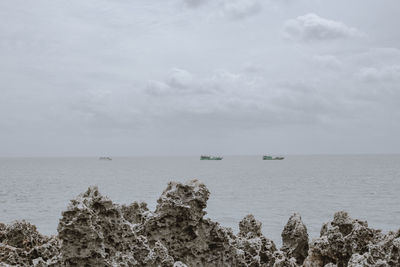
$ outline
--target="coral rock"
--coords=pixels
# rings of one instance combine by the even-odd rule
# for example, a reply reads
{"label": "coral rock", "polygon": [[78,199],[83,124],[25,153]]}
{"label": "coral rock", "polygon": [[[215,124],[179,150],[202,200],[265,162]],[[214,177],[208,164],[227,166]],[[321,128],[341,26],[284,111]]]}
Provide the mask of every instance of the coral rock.
{"label": "coral rock", "polygon": [[274,253],[275,262],[273,266],[274,267],[297,267],[296,260],[295,258],[288,258],[283,251],[278,251]]}
{"label": "coral rock", "polygon": [[66,212],[62,212],[62,218],[58,226],[59,238],[61,242],[61,246],[60,263],[64,265],[91,266],[111,266],[116,264],[120,266],[151,266],[164,262],[166,267],[173,265],[173,260],[160,243],[154,243],[152,249],[149,245],[146,238],[136,234],[132,224],[124,218],[120,206],[113,204],[111,200],[101,195],[96,187],[92,187],[72,201]]}
{"label": "coral rock", "polygon": [[[369,228],[367,222],[351,219],[345,211],[335,213],[333,222],[331,222],[323,225],[321,232],[321,237],[312,241],[310,245],[309,255],[304,264],[305,267],[317,266],[321,267],[329,263],[335,264],[339,267],[347,266],[350,262],[354,266],[354,262],[363,262],[357,255],[362,255],[374,247],[379,251],[382,250],[375,245],[380,243],[380,240],[385,240],[380,231]],[[382,246],[393,246],[393,242],[389,241],[390,245],[382,243]],[[381,256],[377,256],[376,259],[383,257]],[[386,258],[387,253],[384,253]]]}
{"label": "coral rock", "polygon": [[0,266],[34,266],[38,267],[53,266],[100,266],[189,267],[237,266],[258,267],[296,267],[301,265],[306,267],[400,267],[400,231],[383,234],[379,231],[369,228],[366,222],[352,219],[346,212],[339,212],[334,215],[333,221],[323,225],[320,237],[308,244],[307,230],[298,213],[291,216],[282,233],[283,245],[281,251],[277,250],[274,243],[262,234],[261,223],[251,215],[244,217],[239,224],[239,232],[236,236],[231,229],[223,227],[210,219],[204,218],[209,192],[205,185],[196,180],[185,183],[169,183],[159,199],[155,212],[149,211],[146,204],[135,202],[129,205],[118,205],[100,194],[97,187],[91,187],[84,193],[72,200],[59,222],[57,236],[47,237],[38,233],[35,226],[23,221],[8,225],[0,223]]}
{"label": "coral rock", "polygon": [[303,222],[302,223],[301,216],[295,212],[289,219],[281,235],[282,237],[282,241],[283,245],[281,249],[282,251],[286,252],[289,257],[295,257],[297,264],[302,264],[305,258],[307,257],[309,248],[308,243],[308,236],[307,229]]}
{"label": "coral rock", "polygon": [[35,226],[25,221],[17,221],[10,225],[0,224],[0,263],[19,266],[34,266],[36,261],[40,261],[47,265],[53,262],[59,253],[59,244],[58,239],[41,235],[37,230]]}

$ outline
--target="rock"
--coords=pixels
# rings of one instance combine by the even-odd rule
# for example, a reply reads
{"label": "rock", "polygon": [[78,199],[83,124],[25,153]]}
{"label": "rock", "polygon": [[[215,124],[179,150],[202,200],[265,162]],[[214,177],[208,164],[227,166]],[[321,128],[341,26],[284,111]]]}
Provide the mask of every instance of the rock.
{"label": "rock", "polygon": [[243,218],[239,224],[240,231],[236,240],[236,247],[242,251],[243,255],[242,263],[243,261],[246,266],[273,266],[275,260],[274,253],[277,249],[273,241],[268,239],[262,235],[261,230],[261,223],[255,219],[253,215],[248,215]]}
{"label": "rock", "polygon": [[243,264],[254,264],[248,266],[261,266],[261,264],[267,264],[272,261],[272,252],[276,250],[274,243],[261,235],[261,223],[257,222],[252,216],[248,216],[240,223],[241,231],[238,237],[234,235],[230,229],[221,226],[217,223],[204,218],[207,201],[209,197],[209,190],[196,179],[184,184],[178,183],[170,183],[159,199],[156,210],[152,216],[147,218],[138,232],[147,237],[150,243],[159,240],[167,247],[170,255],[175,259],[189,266],[246,266]]}
{"label": "rock", "polygon": [[305,267],[368,267],[372,266],[385,267],[400,267],[400,231],[383,234],[379,231],[369,228],[367,222],[352,219],[346,212],[339,212],[334,215],[333,221],[323,225],[320,237],[308,244],[307,230],[298,213],[291,216],[282,233],[283,246],[281,250],[277,250],[275,244],[261,233],[262,224],[251,215],[246,216],[239,222],[239,232],[236,236],[231,230],[205,217],[209,192],[205,185],[196,180],[185,183],[169,183],[159,199],[155,212],[149,211],[146,204],[134,202],[130,205],[118,205],[100,194],[97,187],[91,187],[84,193],[72,200],[66,211],[63,212],[59,223],[57,236],[47,237],[40,234],[34,225],[24,221],[7,225],[0,223],[0,266],[117,266],[172,267],[207,266],[297,267],[301,265]]}
{"label": "rock", "polygon": [[[309,255],[304,264],[305,267],[309,267],[313,266],[317,267],[321,267],[329,263],[335,264],[339,267],[347,266],[347,265],[354,254],[362,255],[369,251],[370,246],[377,243],[382,239],[382,235],[380,231],[369,228],[367,222],[352,219],[346,212],[337,212],[332,222],[324,224],[321,230],[321,237],[312,241],[310,244]],[[356,260],[354,255],[352,262]]]}
{"label": "rock", "polygon": [[35,226],[25,221],[17,221],[10,225],[3,225],[1,230],[0,239],[1,243],[28,251],[33,248],[39,245],[44,243],[47,239],[47,237],[41,235],[37,230]]}
{"label": "rock", "polygon": [[47,265],[53,262],[59,253],[59,243],[57,238],[44,236],[38,232],[35,226],[25,221],[17,221],[10,225],[0,224],[0,263],[19,266],[28,266],[35,265],[35,262],[39,260]]}
{"label": "rock", "polygon": [[154,242],[151,247],[145,237],[137,234],[134,230],[133,224],[124,218],[120,205],[113,204],[111,200],[101,195],[96,187],[92,187],[72,201],[67,210],[63,212],[58,228],[58,236],[61,242],[60,255],[60,264],[64,265],[85,266],[127,266],[154,266],[158,264],[162,264],[162,266],[172,266],[173,260],[168,254],[168,250],[159,242]]}
{"label": "rock", "polygon": [[261,230],[261,222],[257,221],[254,217],[254,216],[250,214],[245,217],[240,221],[239,226],[239,236],[249,238],[258,237],[262,235]]}
{"label": "rock", "polygon": [[179,261],[177,262],[175,262],[173,266],[174,267],[187,267],[187,265]]}
{"label": "rock", "polygon": [[182,264],[189,266],[241,266],[245,264],[252,266],[272,266],[274,260],[273,253],[276,249],[272,241],[261,235],[261,223],[255,220],[253,216],[247,216],[241,223],[241,233],[236,237],[230,229],[222,227],[217,223],[204,218],[209,192],[205,186],[196,180],[184,184],[178,183],[170,183],[159,199],[156,209],[153,213],[148,210],[145,204],[134,203],[128,206],[121,206],[114,204],[107,198],[101,195],[96,187],[92,187],[72,201],[67,211],[63,212],[58,229],[58,237],[61,243],[59,263],[63,265],[72,265],[109,266],[113,265],[140,266],[170,266]]}
{"label": "rock", "polygon": [[151,216],[151,212],[147,209],[147,204],[143,202],[139,203],[135,202],[127,206],[122,204],[121,208],[121,211],[124,218],[128,221],[133,224],[141,224],[145,221],[147,217]]}
{"label": "rock", "polygon": [[378,241],[368,244],[368,251],[361,255],[357,253],[353,254],[349,261],[348,266],[354,267],[358,266],[362,267],[377,266],[381,267],[396,266],[400,266],[400,231],[396,233],[390,232],[385,235],[378,235],[377,240]]}
{"label": "rock", "polygon": [[286,254],[282,251],[276,251],[274,254],[275,263],[274,263],[273,267],[297,267],[296,260],[295,258],[288,258]]}
{"label": "rock", "polygon": [[282,239],[283,246],[282,246],[281,250],[287,253],[288,257],[294,257],[297,263],[301,265],[304,261],[304,260],[308,255],[308,248],[309,250],[308,241],[308,236],[307,229],[303,222],[302,223],[301,216],[295,212],[289,219],[281,235]]}
{"label": "rock", "polygon": [[347,265],[349,267],[368,267],[372,266],[372,265],[368,263],[368,256],[366,255],[361,255],[357,253],[352,255]]}

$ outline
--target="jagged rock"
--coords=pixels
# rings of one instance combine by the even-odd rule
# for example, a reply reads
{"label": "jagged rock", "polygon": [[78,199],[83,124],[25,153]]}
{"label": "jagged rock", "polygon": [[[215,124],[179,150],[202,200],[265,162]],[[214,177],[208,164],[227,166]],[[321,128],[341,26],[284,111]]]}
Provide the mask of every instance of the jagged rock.
{"label": "jagged rock", "polygon": [[308,236],[307,229],[303,222],[302,223],[301,216],[295,212],[289,219],[281,235],[282,239],[283,246],[282,246],[281,250],[287,253],[288,257],[295,257],[297,264],[302,264],[307,256],[309,247],[308,244]]}
{"label": "jagged rock", "polygon": [[143,266],[151,267],[226,266],[295,267],[300,265],[304,258],[303,267],[367,267],[371,266],[386,267],[400,267],[400,231],[385,234],[369,228],[366,222],[351,219],[345,211],[336,213],[332,222],[323,225],[320,237],[310,243],[307,257],[307,243],[308,237],[306,228],[297,214],[291,216],[282,233],[283,245],[281,252],[277,250],[274,243],[262,235],[261,224],[251,214],[244,217],[239,224],[239,232],[236,236],[231,229],[223,227],[210,219],[204,218],[209,192],[205,185],[196,180],[185,183],[170,183],[159,199],[155,212],[149,211],[145,203],[134,203],[126,206],[114,204],[111,200],[101,195],[96,187],[92,187],[72,201],[60,220],[58,228],[58,236],[47,237],[38,233],[35,226],[23,221],[8,225],[0,223],[0,266],[35,266],[39,267],[50,266]]}
{"label": "jagged rock", "polygon": [[174,267],[187,267],[187,265],[179,261],[177,262],[175,262],[173,266]]}
{"label": "jagged rock", "polygon": [[[272,252],[276,250],[274,243],[261,235],[261,224],[255,220],[252,216],[241,222],[241,233],[237,238],[230,229],[222,227],[219,224],[208,219],[204,219],[206,205],[209,197],[209,190],[196,179],[184,184],[178,183],[170,183],[159,199],[156,210],[153,215],[147,218],[144,222],[142,227],[138,228],[140,233],[147,237],[150,243],[159,240],[168,248],[169,253],[174,259],[190,266],[247,266],[244,264],[254,264],[250,266],[263,266],[260,264],[267,264],[272,260]],[[257,226],[250,226],[252,221]],[[244,231],[247,231],[244,237]]]}
{"label": "jagged rock", "polygon": [[399,263],[398,263],[394,265],[390,265],[384,260],[379,259],[376,261],[373,260],[368,254],[369,253],[366,253],[362,255],[358,254],[353,254],[349,261],[347,266],[350,267],[382,267],[399,266]]}
{"label": "jagged rock", "polygon": [[236,243],[236,247],[243,251],[244,262],[249,266],[271,266],[275,263],[274,253],[277,249],[273,241],[268,239],[262,235],[261,230],[262,223],[255,219],[253,215],[248,215],[242,219],[239,224],[239,232],[238,237]]}
{"label": "jagged rock", "polygon": [[147,204],[143,202],[139,203],[135,202],[127,206],[122,204],[121,208],[121,211],[124,218],[128,221],[133,224],[142,224],[148,216],[151,216],[151,212],[147,209]]}
{"label": "jagged rock", "polygon": [[261,222],[255,219],[253,215],[250,214],[245,217],[240,221],[239,226],[239,236],[244,237],[250,238],[254,237],[258,237],[262,235],[261,230],[261,226],[262,226]]}
{"label": "jagged rock", "polygon": [[375,266],[379,267],[400,266],[400,230],[398,233],[390,232],[387,234],[378,236],[379,240],[376,242],[368,244],[368,252],[361,255],[357,253],[352,255],[347,266],[352,267],[364,267]]}
{"label": "jagged rock", "polygon": [[47,237],[41,235],[37,230],[35,226],[25,221],[17,221],[10,225],[4,225],[1,227],[2,229],[0,236],[0,242],[7,245],[14,247],[23,249],[27,251],[39,245],[44,243],[47,239]]}
{"label": "jagged rock", "polygon": [[348,263],[353,254],[363,254],[368,251],[370,245],[375,243],[380,239],[382,235],[380,231],[368,228],[367,222],[351,219],[347,213],[342,211],[335,214],[332,222],[324,224],[321,230],[321,237],[312,241],[310,245],[309,255],[304,264],[304,266],[309,267],[314,266],[321,267],[329,263],[335,264],[339,267],[347,266]]}
{"label": "jagged rock", "polygon": [[40,234],[37,230],[35,226],[25,221],[17,221],[10,225],[0,224],[0,263],[17,266],[30,266],[35,265],[35,262],[39,260],[47,265],[53,262],[59,253],[59,243],[57,238],[53,237],[48,237]]}
{"label": "jagged rock", "polygon": [[71,201],[67,211],[63,212],[58,228],[59,236],[61,243],[60,263],[64,265],[87,266],[112,266],[116,264],[119,266],[155,266],[160,263],[163,266],[172,266],[174,261],[168,254],[168,250],[164,248],[162,244],[158,242],[154,242],[151,248],[144,236],[137,235],[131,223],[124,218],[120,206],[113,204],[111,200],[101,195],[96,187],[91,187],[87,191]]}
{"label": "jagged rock", "polygon": [[205,213],[204,209],[209,196],[209,191],[205,186],[197,181],[193,180],[185,184],[170,182],[160,197],[154,214],[146,219],[141,226],[137,229],[140,234],[147,237],[150,243],[160,241],[167,247],[170,254],[174,259],[179,260],[186,264],[197,260],[200,265],[206,259],[200,259],[202,255],[207,254],[207,252],[214,244],[208,244],[205,236],[213,236],[217,241],[218,238],[227,239],[227,233],[216,224],[210,221],[202,220]]}
{"label": "jagged rock", "polygon": [[288,258],[286,254],[282,251],[276,251],[274,254],[275,263],[274,263],[273,267],[297,267],[296,260],[295,258]]}
{"label": "jagged rock", "polygon": [[350,259],[347,266],[350,267],[368,267],[372,266],[372,265],[368,263],[368,256],[366,255],[362,255],[355,253],[357,254],[353,254]]}

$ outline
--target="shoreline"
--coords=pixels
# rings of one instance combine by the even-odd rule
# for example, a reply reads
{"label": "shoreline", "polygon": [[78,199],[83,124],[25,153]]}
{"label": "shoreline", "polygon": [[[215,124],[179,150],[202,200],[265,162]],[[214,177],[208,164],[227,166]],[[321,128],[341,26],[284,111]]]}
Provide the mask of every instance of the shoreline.
{"label": "shoreline", "polygon": [[369,229],[367,222],[353,219],[344,211],[336,212],[332,221],[324,224],[321,229],[321,237],[309,240],[307,230],[299,214],[292,214],[282,232],[282,248],[277,248],[274,242],[263,235],[261,231],[261,223],[251,215],[247,215],[239,224],[239,233],[235,235],[230,228],[223,227],[217,222],[204,218],[209,192],[205,185],[196,180],[185,183],[170,182],[159,199],[155,212],[149,211],[146,204],[135,202],[129,205],[118,205],[100,194],[97,187],[90,187],[87,191],[71,201],[66,211],[63,212],[58,227],[58,234],[50,237],[44,236],[37,232],[36,227],[24,221],[20,221],[7,225],[0,223],[0,266],[137,266],[269,266],[273,267],[286,266],[324,267],[359,266],[400,266],[400,230],[383,234],[380,230]]}

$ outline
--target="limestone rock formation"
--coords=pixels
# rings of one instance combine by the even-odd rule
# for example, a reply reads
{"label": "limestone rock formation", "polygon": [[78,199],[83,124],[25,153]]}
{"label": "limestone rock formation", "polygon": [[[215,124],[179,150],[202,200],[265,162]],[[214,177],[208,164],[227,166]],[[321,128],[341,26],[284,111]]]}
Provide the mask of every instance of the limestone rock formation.
{"label": "limestone rock formation", "polygon": [[0,264],[15,266],[32,266],[37,265],[36,262],[41,262],[48,265],[55,261],[59,251],[59,243],[57,238],[53,237],[47,237],[40,234],[37,230],[35,226],[25,221],[17,221],[10,225],[0,224]]}
{"label": "limestone rock formation", "polygon": [[139,203],[135,202],[127,206],[122,204],[121,208],[121,211],[124,218],[128,221],[133,224],[141,224],[145,221],[146,217],[150,216],[153,214],[147,209],[147,204],[143,202]]}
{"label": "limestone rock formation", "polygon": [[120,266],[155,266],[159,265],[172,266],[173,260],[168,254],[168,250],[159,242],[154,242],[150,248],[146,237],[137,234],[134,229],[134,225],[124,218],[121,207],[115,204],[109,199],[101,195],[96,187],[91,187],[87,191],[71,201],[67,211],[63,212],[58,228],[58,237],[61,242],[60,253],[60,264],[70,266],[112,266],[116,264]]}
{"label": "limestone rock formation", "polygon": [[299,266],[310,267],[367,267],[371,266],[400,267],[400,231],[385,234],[369,228],[367,222],[351,219],[345,211],[336,213],[332,222],[323,225],[320,237],[308,244],[307,230],[298,213],[291,216],[282,233],[283,246],[281,250],[277,250],[274,243],[262,234],[261,223],[251,215],[246,216],[239,222],[239,232],[236,236],[231,229],[223,227],[218,223],[204,217],[209,193],[205,185],[196,180],[185,183],[169,183],[159,199],[155,212],[150,211],[145,203],[133,203],[129,205],[118,205],[100,194],[97,187],[91,187],[84,193],[72,200],[66,211],[63,212],[59,223],[57,236],[47,237],[38,233],[35,226],[24,221],[6,225],[0,223],[0,266],[55,266],[114,266],[183,267],[210,266],[295,267]]}
{"label": "limestone rock formation", "polygon": [[347,213],[342,211],[335,214],[332,222],[323,225],[320,238],[313,240],[310,244],[309,255],[304,263],[304,267],[322,267],[329,263],[337,265],[338,267],[351,266],[400,266],[399,251],[398,244],[399,232],[395,233],[390,233],[384,236],[381,231],[368,228],[367,222],[352,219]]}
{"label": "limestone rock formation", "polygon": [[[221,226],[217,223],[204,218],[207,201],[209,197],[209,192],[205,185],[195,180],[184,184],[171,182],[161,196],[153,216],[147,218],[138,229],[138,233],[146,236],[150,243],[160,240],[168,249],[169,253],[174,259],[191,266],[272,266],[273,261],[272,256],[272,252],[276,250],[274,243],[261,235],[261,225],[259,222],[255,223],[258,227],[247,227],[246,236],[239,234],[239,237],[235,236],[230,229]],[[242,221],[241,224],[246,224],[246,222]]]}
{"label": "limestone rock formation", "polygon": [[303,222],[302,223],[301,216],[295,212],[289,219],[281,235],[282,237],[282,243],[283,245],[281,249],[282,251],[286,252],[288,257],[295,257],[297,264],[302,264],[304,260],[308,254],[308,236],[307,229]]}
{"label": "limestone rock formation", "polygon": [[236,247],[242,251],[241,253],[244,257],[245,266],[272,266],[275,262],[275,258],[274,253],[277,249],[273,241],[263,236],[261,232],[261,223],[255,219],[253,215],[246,215],[239,224],[240,231],[236,240]]}
{"label": "limestone rock formation", "polygon": [[275,263],[274,263],[273,267],[297,267],[296,260],[295,258],[288,258],[285,252],[281,251],[276,251],[274,254]]}

